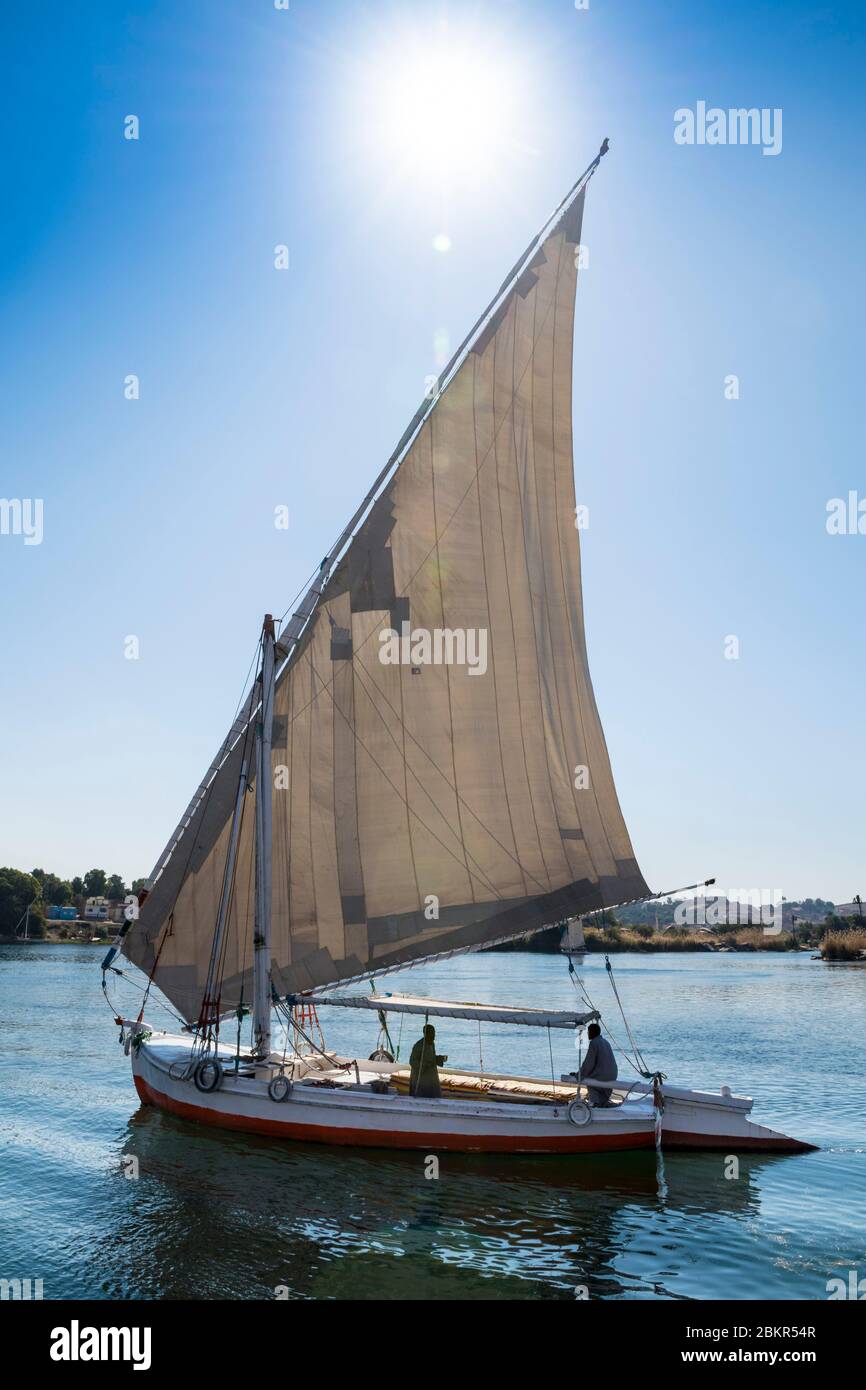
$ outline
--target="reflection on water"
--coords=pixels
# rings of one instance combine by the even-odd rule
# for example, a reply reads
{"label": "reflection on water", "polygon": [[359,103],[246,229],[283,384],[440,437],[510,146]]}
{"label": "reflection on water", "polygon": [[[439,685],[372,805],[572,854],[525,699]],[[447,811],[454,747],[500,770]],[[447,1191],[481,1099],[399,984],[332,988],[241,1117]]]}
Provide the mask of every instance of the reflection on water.
{"label": "reflection on water", "polygon": [[[142,1185],[151,1191],[132,1242],[160,1249],[162,1266],[184,1269],[190,1211],[194,1212],[194,1245],[219,1252],[221,1286],[226,1263],[243,1269],[251,1231],[255,1232],[258,1279],[250,1292],[267,1295],[282,1282],[296,1295],[311,1297],[406,1297],[407,1279],[420,1296],[436,1265],[432,1296],[498,1297],[571,1296],[576,1285],[585,1284],[593,1297],[616,1292],[621,1283],[614,1269],[626,1233],[663,1212],[689,1222],[718,1216],[754,1217],[759,1207],[758,1174],[784,1158],[751,1158],[737,1182],[725,1181],[719,1156],[701,1155],[668,1164],[667,1196],[660,1199],[654,1153],[589,1156],[583,1159],[442,1155],[438,1181],[424,1178],[424,1155],[291,1145],[235,1134],[213,1136],[151,1109],[141,1109],[123,1139],[124,1152],[139,1158]],[[154,1274],[153,1294],[182,1296],[184,1290],[166,1287],[164,1273]]]}
{"label": "reflection on water", "polygon": [[[585,1289],[590,1298],[822,1298],[833,1273],[862,1265],[862,1212],[866,1189],[863,1137],[866,1085],[849,1057],[852,1043],[863,1035],[862,983],[834,987],[838,974],[795,960],[763,960],[744,969],[742,957],[682,957],[669,969],[656,958],[619,961],[618,979],[643,1042],[664,1024],[666,1070],[680,1079],[718,1080],[714,1070],[693,1076],[705,1052],[726,1053],[732,1077],[759,1072],[766,1085],[756,1117],[775,1125],[790,1110],[796,1132],[829,1144],[820,1154],[742,1157],[735,1177],[721,1154],[666,1154],[661,1169],[654,1151],[570,1158],[440,1155],[439,1179],[425,1178],[425,1155],[306,1146],[199,1128],[139,1105],[107,1011],[99,999],[97,956],[82,947],[19,948],[0,951],[0,1095],[4,1109],[0,1174],[0,1277],[43,1277],[47,1297],[272,1298],[279,1287],[295,1298],[575,1299]],[[540,956],[475,957],[412,976],[413,988],[456,997],[565,1004],[561,962]],[[822,1077],[803,1082],[812,1045],[791,1005],[801,991],[820,996],[828,1090],[836,1072],[850,1079],[825,1123],[816,1102]],[[514,1065],[514,1031],[484,1040],[487,1065]],[[736,1019],[747,995],[762,1010],[750,1052]],[[471,1042],[456,1029],[448,1044],[454,1060]],[[701,995],[701,1016],[689,1022],[686,992]],[[137,1159],[138,1179],[124,1177],[124,1157]]]}

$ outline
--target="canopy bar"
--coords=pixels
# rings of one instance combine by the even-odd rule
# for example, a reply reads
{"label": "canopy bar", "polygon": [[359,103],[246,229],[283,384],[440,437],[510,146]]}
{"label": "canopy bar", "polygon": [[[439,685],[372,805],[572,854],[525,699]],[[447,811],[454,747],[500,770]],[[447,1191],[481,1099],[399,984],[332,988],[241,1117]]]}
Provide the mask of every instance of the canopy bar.
{"label": "canopy bar", "polygon": [[[597,1011],[582,1013],[455,1001],[443,1001],[399,994],[348,995],[350,994],[315,995],[317,1006],[323,1004],[359,1009],[452,1018],[565,1029],[572,1029],[600,1019]],[[287,1003],[300,1003],[309,996],[301,994],[287,997]]]}

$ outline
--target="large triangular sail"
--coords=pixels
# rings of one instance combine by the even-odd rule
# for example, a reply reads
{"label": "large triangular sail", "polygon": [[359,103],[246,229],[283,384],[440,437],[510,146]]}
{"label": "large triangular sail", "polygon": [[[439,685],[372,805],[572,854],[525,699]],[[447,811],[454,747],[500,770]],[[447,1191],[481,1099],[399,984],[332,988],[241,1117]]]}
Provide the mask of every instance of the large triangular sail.
{"label": "large triangular sail", "polygon": [[[273,747],[272,976],[279,994],[319,988],[506,938],[601,907],[648,895],[620,810],[587,665],[573,471],[572,400],[574,308],[585,181],[526,262],[520,263],[435,401],[412,422],[406,447],[335,567],[326,572],[297,625],[298,638],[276,684]],[[188,1020],[198,1015],[219,905],[244,739],[226,753],[190,811],[123,946],[127,955],[149,973]],[[254,813],[243,813],[222,972],[222,1008],[251,1002],[255,876]],[[256,713],[254,695],[238,727]]]}

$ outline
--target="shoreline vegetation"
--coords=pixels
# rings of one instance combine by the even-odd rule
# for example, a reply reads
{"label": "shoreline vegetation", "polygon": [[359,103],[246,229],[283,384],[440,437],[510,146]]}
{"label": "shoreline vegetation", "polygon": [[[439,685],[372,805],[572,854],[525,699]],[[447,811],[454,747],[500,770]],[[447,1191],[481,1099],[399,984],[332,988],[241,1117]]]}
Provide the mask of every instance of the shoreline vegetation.
{"label": "shoreline vegetation", "polygon": [[852,926],[843,931],[832,931],[827,933],[821,944],[822,959],[833,962],[848,962],[856,960],[866,961],[866,930],[858,926]]}
{"label": "shoreline vegetation", "polygon": [[[128,888],[120,874],[107,874],[103,869],[92,869],[82,876],[66,880],[39,867],[27,872],[9,867],[0,867],[0,942],[7,944],[17,940],[56,941],[106,939],[115,932],[124,901],[129,893],[138,894],[146,880],[136,878]],[[86,915],[88,899],[103,903],[102,916]],[[74,913],[72,918],[48,918],[52,908]]]}
{"label": "shoreline vegetation", "polygon": [[[585,950],[587,954],[616,954],[625,952],[643,954],[728,953],[805,953],[829,963],[866,963],[866,931],[855,926],[829,932],[819,941],[809,941],[785,931],[777,936],[766,936],[759,927],[738,928],[721,933],[697,932],[677,928],[649,937],[618,927],[601,929],[591,927],[585,928]],[[118,924],[87,921],[48,925],[43,934],[24,937],[0,932],[0,945],[22,944],[26,941],[40,945],[63,944],[106,946],[110,941]],[[522,938],[490,948],[491,952],[521,951],[539,954],[560,954],[561,928],[556,927],[527,938]],[[553,944],[542,943],[541,937],[554,936]]]}
{"label": "shoreline vegetation", "polygon": [[[857,917],[840,918],[831,910],[822,921],[787,920],[781,931],[771,934],[756,922],[722,924],[712,928],[675,925],[657,926],[648,922],[625,922],[607,912],[605,922],[584,923],[585,952],[612,954],[626,952],[667,954],[693,952],[804,952],[831,962],[866,962],[866,929]],[[535,934],[493,947],[494,951],[526,951],[542,953],[561,953],[564,923]]]}
{"label": "shoreline vegetation", "polygon": [[[718,925],[685,925],[694,901],[668,898],[589,915],[583,920],[586,953],[787,952],[818,952],[825,962],[866,962],[866,923],[862,917],[839,917],[831,901],[815,898],[782,905],[782,929],[769,934],[760,924],[760,909],[719,898]],[[25,939],[48,944],[105,944],[117,931],[118,921],[84,918],[87,897],[102,897],[118,909],[128,892],[137,893],[145,881],[138,878],[128,888],[120,876],[97,868],[69,881],[37,868],[29,873],[0,867],[0,944],[13,944]],[[488,949],[560,954],[565,921],[539,932]],[[75,908],[76,919],[49,920],[46,909],[53,907]]]}
{"label": "shoreline vegetation", "polygon": [[[664,931],[642,933],[628,927],[616,924],[603,927],[586,926],[584,933],[586,953],[666,953],[734,951],[754,952],[814,951],[817,945],[787,931],[774,936],[765,934],[759,926],[748,926],[715,932],[674,927]],[[492,948],[496,951],[526,950],[541,953],[559,953],[562,928],[557,927]]]}

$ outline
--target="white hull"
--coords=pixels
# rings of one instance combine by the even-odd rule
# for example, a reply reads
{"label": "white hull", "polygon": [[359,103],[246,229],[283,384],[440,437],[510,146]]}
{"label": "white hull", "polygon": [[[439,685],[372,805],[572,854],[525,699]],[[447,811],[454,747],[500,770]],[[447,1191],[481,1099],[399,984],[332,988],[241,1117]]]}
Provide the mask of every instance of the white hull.
{"label": "white hull", "polygon": [[[344,1145],[451,1151],[555,1154],[617,1151],[654,1147],[656,1114],[650,1087],[615,1093],[613,1106],[593,1109],[588,1123],[576,1125],[569,1119],[568,1107],[577,1094],[574,1086],[485,1073],[482,1084],[518,1092],[515,1098],[446,1094],[440,1099],[421,1099],[402,1094],[390,1083],[403,1069],[393,1064],[362,1061],[345,1066],[348,1059],[335,1058],[333,1067],[319,1059],[295,1059],[295,1081],[285,1100],[271,1100],[267,1083],[280,1072],[277,1065],[255,1067],[246,1059],[235,1074],[233,1052],[220,1049],[225,1071],[220,1087],[204,1094],[191,1077],[192,1043],[189,1037],[154,1033],[131,1051],[133,1076],[141,1100],[194,1122],[288,1139]],[[793,1151],[810,1147],[753,1123],[747,1116],[751,1100],[663,1087],[662,1146]],[[454,1085],[479,1086],[479,1073],[448,1071]],[[523,1087],[555,1097],[536,1101],[518,1094]],[[138,1030],[128,1023],[126,1036]]]}

